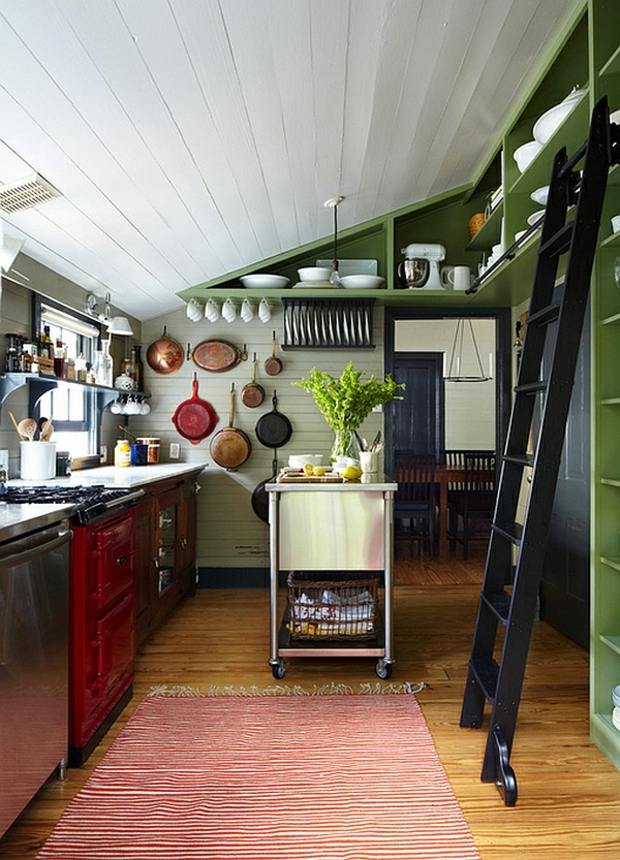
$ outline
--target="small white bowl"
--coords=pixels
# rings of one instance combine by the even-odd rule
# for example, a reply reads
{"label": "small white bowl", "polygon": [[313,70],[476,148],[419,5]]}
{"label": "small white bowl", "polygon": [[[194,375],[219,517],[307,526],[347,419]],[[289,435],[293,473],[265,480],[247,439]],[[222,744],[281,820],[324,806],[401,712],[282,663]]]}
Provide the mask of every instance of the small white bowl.
{"label": "small white bowl", "polygon": [[344,289],[379,289],[383,288],[385,282],[383,277],[361,274],[350,275],[339,278]]}
{"label": "small white bowl", "polygon": [[531,163],[543,148],[543,144],[536,140],[533,140],[522,145],[514,152],[513,156],[518,168],[521,173],[525,172]]}
{"label": "small white bowl", "polygon": [[611,219],[612,231],[615,235],[620,232],[620,214],[613,216]]}
{"label": "small white bowl", "polygon": [[535,139],[542,144],[546,144],[578,103],[585,92],[575,87],[562,102],[554,106],[545,112],[536,122],[533,128],[533,134]]}
{"label": "small white bowl", "polygon": [[521,230],[521,231],[516,232],[514,238],[516,243],[517,242],[522,238],[520,237],[524,236],[526,232],[527,234],[527,230]]}
{"label": "small white bowl", "polygon": [[265,274],[253,274],[240,277],[240,281],[245,288],[254,289],[285,289],[289,283],[289,278],[280,275],[264,273]]}
{"label": "small white bowl", "polygon": [[544,209],[538,210],[530,215],[527,219],[527,223],[532,226],[545,214],[545,210]]}
{"label": "small white bowl", "polygon": [[530,194],[530,199],[535,202],[542,206],[546,206],[548,198],[549,190],[549,185],[538,188]]}
{"label": "small white bowl", "polygon": [[290,454],[288,460],[288,466],[291,468],[302,469],[307,464],[311,464],[314,466],[321,466],[323,463],[323,454]]}
{"label": "small white bowl", "polygon": [[298,270],[298,274],[301,281],[314,282],[328,282],[331,275],[331,269],[320,267],[306,267]]}

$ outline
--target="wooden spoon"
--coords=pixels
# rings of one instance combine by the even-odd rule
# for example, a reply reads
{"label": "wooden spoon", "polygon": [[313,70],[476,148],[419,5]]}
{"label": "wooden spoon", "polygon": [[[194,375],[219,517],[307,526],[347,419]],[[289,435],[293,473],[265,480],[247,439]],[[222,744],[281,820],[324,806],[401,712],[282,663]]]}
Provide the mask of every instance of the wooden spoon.
{"label": "wooden spoon", "polygon": [[18,432],[29,441],[32,442],[37,432],[38,428],[37,422],[31,418],[26,418],[21,420],[17,426]]}
{"label": "wooden spoon", "polygon": [[26,437],[20,432],[18,424],[14,415],[12,411],[8,410],[8,414],[18,436],[22,441],[28,441],[27,437]]}
{"label": "wooden spoon", "polygon": [[49,441],[54,431],[54,426],[51,420],[47,420],[43,425],[40,432],[40,441]]}

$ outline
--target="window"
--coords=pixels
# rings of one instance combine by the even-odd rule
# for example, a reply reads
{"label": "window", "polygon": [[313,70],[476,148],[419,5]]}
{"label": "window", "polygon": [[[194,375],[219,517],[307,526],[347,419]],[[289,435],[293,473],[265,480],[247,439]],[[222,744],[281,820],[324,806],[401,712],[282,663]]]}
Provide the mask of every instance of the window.
{"label": "window", "polygon": [[[51,418],[55,428],[54,439],[59,450],[66,450],[70,452],[74,460],[98,456],[98,424],[96,392],[59,381],[58,387],[44,394],[32,410],[37,420],[41,417]],[[53,343],[60,341],[66,348],[67,358],[76,359],[81,353],[87,362],[94,363],[101,331],[98,325],[86,320],[35,294],[33,320],[36,340],[47,325]]]}

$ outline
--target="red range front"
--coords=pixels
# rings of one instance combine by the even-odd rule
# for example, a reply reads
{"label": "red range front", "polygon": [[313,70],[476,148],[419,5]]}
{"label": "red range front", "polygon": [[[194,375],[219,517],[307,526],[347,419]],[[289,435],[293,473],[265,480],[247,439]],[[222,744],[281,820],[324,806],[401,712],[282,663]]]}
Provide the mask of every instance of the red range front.
{"label": "red range front", "polygon": [[70,686],[69,715],[70,765],[80,765],[84,762],[118,713],[130,698],[134,672],[135,640],[134,561],[134,510],[124,509],[121,515],[113,515],[87,525],[73,525],[70,586]]}

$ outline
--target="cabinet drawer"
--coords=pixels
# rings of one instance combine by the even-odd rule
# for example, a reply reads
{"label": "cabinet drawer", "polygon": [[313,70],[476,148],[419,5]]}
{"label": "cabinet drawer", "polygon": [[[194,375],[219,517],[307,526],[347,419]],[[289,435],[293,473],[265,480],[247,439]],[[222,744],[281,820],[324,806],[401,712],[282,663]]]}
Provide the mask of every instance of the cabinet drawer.
{"label": "cabinet drawer", "polygon": [[97,582],[96,586],[97,602],[100,608],[105,606],[128,588],[133,587],[134,577],[134,516],[132,511],[122,520],[114,523],[98,531],[96,538],[97,558]]}
{"label": "cabinet drawer", "polygon": [[105,614],[97,623],[96,645],[97,649],[97,680],[101,698],[107,700],[116,692],[120,682],[132,671],[135,650],[134,643],[135,630],[133,597],[129,593],[112,609]]}

